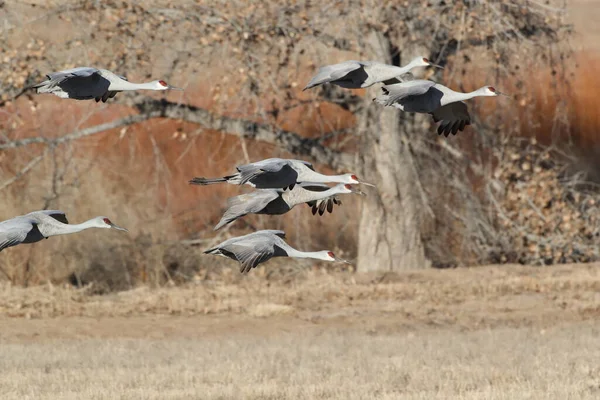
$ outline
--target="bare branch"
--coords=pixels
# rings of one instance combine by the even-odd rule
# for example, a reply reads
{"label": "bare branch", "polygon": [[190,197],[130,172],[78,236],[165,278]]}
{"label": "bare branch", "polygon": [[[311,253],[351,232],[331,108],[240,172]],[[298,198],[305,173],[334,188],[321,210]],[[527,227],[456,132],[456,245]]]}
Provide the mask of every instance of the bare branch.
{"label": "bare branch", "polygon": [[[186,121],[199,124],[208,129],[226,132],[240,137],[257,140],[278,145],[285,150],[293,154],[301,156],[309,156],[318,162],[328,165],[335,169],[351,168],[354,164],[353,155],[333,150],[321,144],[319,138],[305,138],[296,133],[275,128],[270,125],[247,120],[215,115],[207,110],[193,106],[174,103],[163,100],[146,100],[133,105],[143,114],[150,114],[161,117]],[[343,130],[343,132],[349,133],[353,130]],[[337,131],[329,134],[341,133]]]}
{"label": "bare branch", "polygon": [[[181,120],[198,124],[208,129],[221,131],[244,138],[253,139],[274,144],[295,155],[312,157],[317,162],[326,164],[335,169],[351,168],[354,164],[353,155],[336,151],[321,144],[320,138],[305,138],[296,133],[279,129],[275,129],[270,125],[247,120],[215,115],[204,109],[188,105],[184,105],[166,101],[144,98],[141,102],[132,104],[139,110],[140,114],[126,117],[113,121],[76,131],[57,138],[33,137],[0,143],[0,150],[17,148],[33,144],[57,145],[112,129],[130,125],[157,117]],[[331,136],[352,132],[352,130],[330,131]]]}
{"label": "bare branch", "polygon": [[27,145],[43,143],[44,144],[53,145],[65,143],[70,141],[99,133],[107,130],[130,125],[147,120],[157,115],[150,113],[149,114],[133,115],[117,120],[102,124],[79,130],[63,136],[55,138],[37,137],[26,138],[12,141],[0,144],[0,150],[22,147]]}
{"label": "bare branch", "polygon": [[24,167],[11,178],[0,184],[0,191],[4,189],[22,177],[26,174],[41,161],[42,161],[46,154],[46,152],[38,156],[33,159]]}

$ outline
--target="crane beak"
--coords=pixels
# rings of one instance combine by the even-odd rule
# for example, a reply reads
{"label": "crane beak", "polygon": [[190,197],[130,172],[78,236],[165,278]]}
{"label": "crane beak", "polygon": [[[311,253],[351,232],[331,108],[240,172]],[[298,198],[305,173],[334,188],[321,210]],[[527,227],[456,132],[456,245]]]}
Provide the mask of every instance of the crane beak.
{"label": "crane beak", "polygon": [[445,68],[439,65],[430,63],[429,66],[434,67],[440,69],[444,70],[443,69]]}
{"label": "crane beak", "polygon": [[500,92],[496,90],[496,93],[499,95],[506,96],[504,97],[512,98],[510,95]]}
{"label": "crane beak", "polygon": [[176,87],[169,85],[168,84],[168,89],[173,90],[180,91],[184,91],[184,89],[182,88]]}
{"label": "crane beak", "polygon": [[111,223],[110,226],[112,228],[120,231],[129,232],[127,229],[116,225],[113,223]]}
{"label": "crane beak", "polygon": [[359,181],[359,185],[360,184],[372,187],[376,187],[375,185],[367,182],[361,181]]}
{"label": "crane beak", "polygon": [[351,262],[348,261],[344,259],[338,257],[334,257],[334,259],[335,261],[347,264],[352,265]]}
{"label": "crane beak", "polygon": [[352,192],[363,196],[366,196],[366,193],[365,193],[360,190],[355,188],[350,188],[352,189],[348,189]]}

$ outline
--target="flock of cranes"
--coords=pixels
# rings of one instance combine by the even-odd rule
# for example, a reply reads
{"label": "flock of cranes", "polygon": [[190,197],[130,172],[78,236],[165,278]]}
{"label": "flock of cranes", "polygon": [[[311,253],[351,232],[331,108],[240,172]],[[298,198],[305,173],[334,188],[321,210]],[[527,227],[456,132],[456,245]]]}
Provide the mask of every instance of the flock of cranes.
{"label": "flock of cranes", "polygon": [[[334,205],[341,205],[340,194],[366,194],[352,185],[375,185],[359,180],[355,174],[327,175],[317,172],[311,164],[301,160],[270,158],[261,161],[237,166],[234,174],[216,178],[194,177],[189,183],[196,185],[208,185],[220,183],[251,186],[256,190],[228,199],[228,208],[214,230],[218,229],[248,214],[280,215],[289,212],[294,206],[305,203],[312,209],[312,213],[322,215],[327,211],[332,213]],[[503,94],[489,85],[469,93],[456,92],[440,84],[427,80],[414,79],[410,71],[417,67],[430,67],[443,68],[422,57],[418,57],[401,67],[370,61],[349,61],[320,68],[303,90],[327,83],[334,84],[344,88],[365,88],[382,82],[382,93],[374,99],[376,103],[409,112],[431,114],[435,123],[440,122],[437,132],[446,136],[463,130],[471,121],[465,101],[480,96],[497,96]],[[47,80],[31,87],[39,93],[50,93],[62,98],[102,101],[115,97],[118,92],[136,90],[183,90],[160,80],[143,83],[131,83],[124,77],[107,70],[87,67],[79,67],[48,74]],[[306,252],[294,249],[285,242],[285,232],[277,230],[261,230],[250,234],[229,239],[203,252],[230,258],[240,263],[242,273],[246,273],[258,265],[274,257],[308,258],[349,263],[337,257],[329,250]],[[0,222],[0,251],[19,244],[34,243],[53,236],[79,232],[91,228],[104,228],[128,232],[111,222],[107,217],[97,217],[80,224],[70,225],[64,212],[55,210],[41,210]]]}

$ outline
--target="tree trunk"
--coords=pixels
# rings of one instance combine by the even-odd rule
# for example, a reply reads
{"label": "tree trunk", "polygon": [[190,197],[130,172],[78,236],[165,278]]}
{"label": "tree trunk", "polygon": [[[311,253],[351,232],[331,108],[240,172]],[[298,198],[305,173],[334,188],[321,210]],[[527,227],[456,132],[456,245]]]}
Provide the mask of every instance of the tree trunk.
{"label": "tree trunk", "polygon": [[[371,102],[380,86],[376,85],[370,90],[366,100],[368,104],[360,117],[361,152],[360,156],[363,178],[377,185],[376,190],[369,191],[368,195],[363,202],[359,228],[358,271],[391,271],[418,268],[427,268],[430,264],[426,258],[420,232],[421,192],[418,188],[418,179],[408,144],[408,137],[417,138],[424,132],[416,132],[415,126],[414,117],[407,115],[392,107],[383,108]],[[370,59],[391,62],[391,54],[389,42],[383,35],[375,33],[366,39]],[[407,63],[410,54],[401,61]]]}

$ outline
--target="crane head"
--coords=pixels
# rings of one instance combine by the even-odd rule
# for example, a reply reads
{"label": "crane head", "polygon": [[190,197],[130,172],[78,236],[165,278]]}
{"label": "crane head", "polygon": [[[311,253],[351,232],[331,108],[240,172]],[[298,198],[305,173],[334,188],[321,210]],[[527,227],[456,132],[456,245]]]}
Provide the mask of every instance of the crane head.
{"label": "crane head", "polygon": [[109,218],[105,217],[97,217],[97,220],[99,223],[98,227],[102,228],[113,229],[128,232],[128,230],[117,225],[111,222]]}
{"label": "crane head", "polygon": [[483,93],[484,96],[498,96],[500,95],[510,97],[510,96],[499,91],[495,88],[491,86],[486,86],[481,89]]}
{"label": "crane head", "polygon": [[155,89],[156,90],[178,90],[183,91],[183,89],[169,85],[168,83],[163,80],[156,80],[158,81],[154,81]]}
{"label": "crane head", "polygon": [[351,184],[344,184],[339,186],[342,186],[340,187],[341,193],[354,193],[366,196],[366,194],[358,189],[354,188]]}
{"label": "crane head", "polygon": [[343,183],[356,184],[363,184],[365,185],[374,187],[376,185],[362,181],[354,174],[345,174],[344,176]]}
{"label": "crane head", "polygon": [[413,67],[425,67],[429,66],[441,69],[445,69],[441,66],[433,63],[427,58],[423,57],[418,57],[414,59],[413,59],[411,63]]}
{"label": "crane head", "polygon": [[324,259],[328,261],[333,261],[342,262],[347,264],[351,264],[349,261],[336,257],[334,253],[326,250],[327,251],[324,251],[325,255]]}

